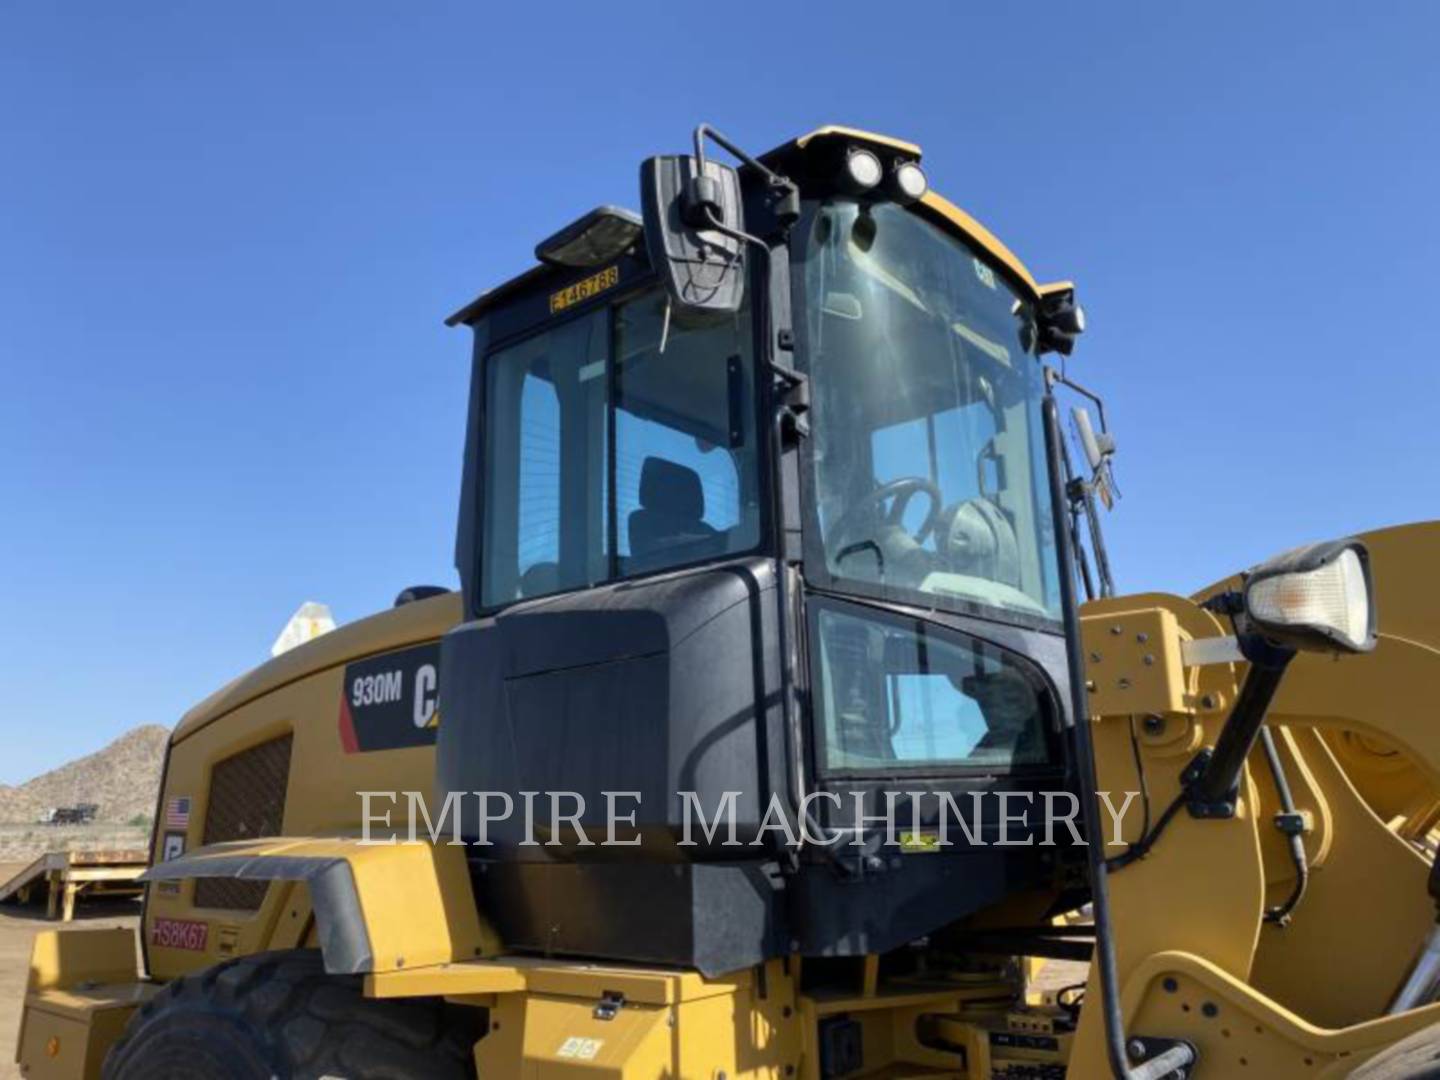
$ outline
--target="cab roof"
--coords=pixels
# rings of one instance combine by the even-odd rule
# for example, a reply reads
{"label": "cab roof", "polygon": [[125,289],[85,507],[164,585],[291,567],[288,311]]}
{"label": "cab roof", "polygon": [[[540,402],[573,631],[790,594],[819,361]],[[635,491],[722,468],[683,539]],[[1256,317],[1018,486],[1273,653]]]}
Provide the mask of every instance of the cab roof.
{"label": "cab roof", "polygon": [[[825,125],[785,142],[760,156],[760,162],[802,183],[808,167],[832,154],[839,145],[861,144],[891,158],[902,157],[920,161],[924,155],[921,146],[899,138],[840,125]],[[1013,252],[980,222],[932,189],[923,196],[919,204],[940,224],[953,230],[988,253],[1014,280],[1017,285],[1037,298],[1074,288],[1070,281],[1041,285]],[[538,264],[482,294],[444,320],[447,326],[473,323],[482,314],[544,282],[558,282],[575,275],[575,270]]]}

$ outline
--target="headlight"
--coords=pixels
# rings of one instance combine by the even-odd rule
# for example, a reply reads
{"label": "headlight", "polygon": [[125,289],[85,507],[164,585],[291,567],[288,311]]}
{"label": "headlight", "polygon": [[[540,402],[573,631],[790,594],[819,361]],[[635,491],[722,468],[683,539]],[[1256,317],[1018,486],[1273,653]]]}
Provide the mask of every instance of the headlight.
{"label": "headlight", "polygon": [[1245,611],[1255,630],[1277,641],[1305,650],[1361,652],[1375,648],[1375,610],[1369,558],[1366,547],[1358,540],[1345,540],[1307,546],[1282,554],[1252,569],[1247,575],[1244,590]]}

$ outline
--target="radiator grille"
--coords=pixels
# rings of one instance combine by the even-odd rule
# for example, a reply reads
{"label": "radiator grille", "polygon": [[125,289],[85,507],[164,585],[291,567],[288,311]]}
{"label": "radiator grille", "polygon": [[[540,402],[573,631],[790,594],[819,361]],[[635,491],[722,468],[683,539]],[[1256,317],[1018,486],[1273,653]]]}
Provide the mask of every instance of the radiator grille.
{"label": "radiator grille", "polygon": [[[203,838],[204,844],[280,835],[282,827],[293,737],[287,734],[222,760],[213,768]],[[228,878],[200,878],[195,882],[194,907],[254,910],[260,908],[269,883]]]}

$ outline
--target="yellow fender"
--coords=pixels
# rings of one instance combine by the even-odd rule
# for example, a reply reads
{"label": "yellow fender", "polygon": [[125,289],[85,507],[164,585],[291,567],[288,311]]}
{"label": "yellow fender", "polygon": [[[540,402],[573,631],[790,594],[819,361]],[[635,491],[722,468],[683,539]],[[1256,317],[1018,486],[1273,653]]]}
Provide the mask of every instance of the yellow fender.
{"label": "yellow fender", "polygon": [[387,972],[492,957],[500,953],[499,937],[478,912],[462,846],[423,843],[365,843],[356,837],[281,837],[213,844],[156,865],[141,878],[147,882],[217,877],[250,880],[303,882],[309,891],[325,968],[332,974]]}

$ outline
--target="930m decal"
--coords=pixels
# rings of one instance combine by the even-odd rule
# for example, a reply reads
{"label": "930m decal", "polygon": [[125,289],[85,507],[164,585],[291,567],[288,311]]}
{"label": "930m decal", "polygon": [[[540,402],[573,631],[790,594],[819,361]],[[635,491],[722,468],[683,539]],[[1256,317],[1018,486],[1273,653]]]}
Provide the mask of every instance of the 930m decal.
{"label": "930m decal", "polygon": [[357,661],[345,667],[339,712],[339,729],[342,745],[346,753],[378,751],[434,744],[439,720],[438,697],[439,643],[432,643]]}

